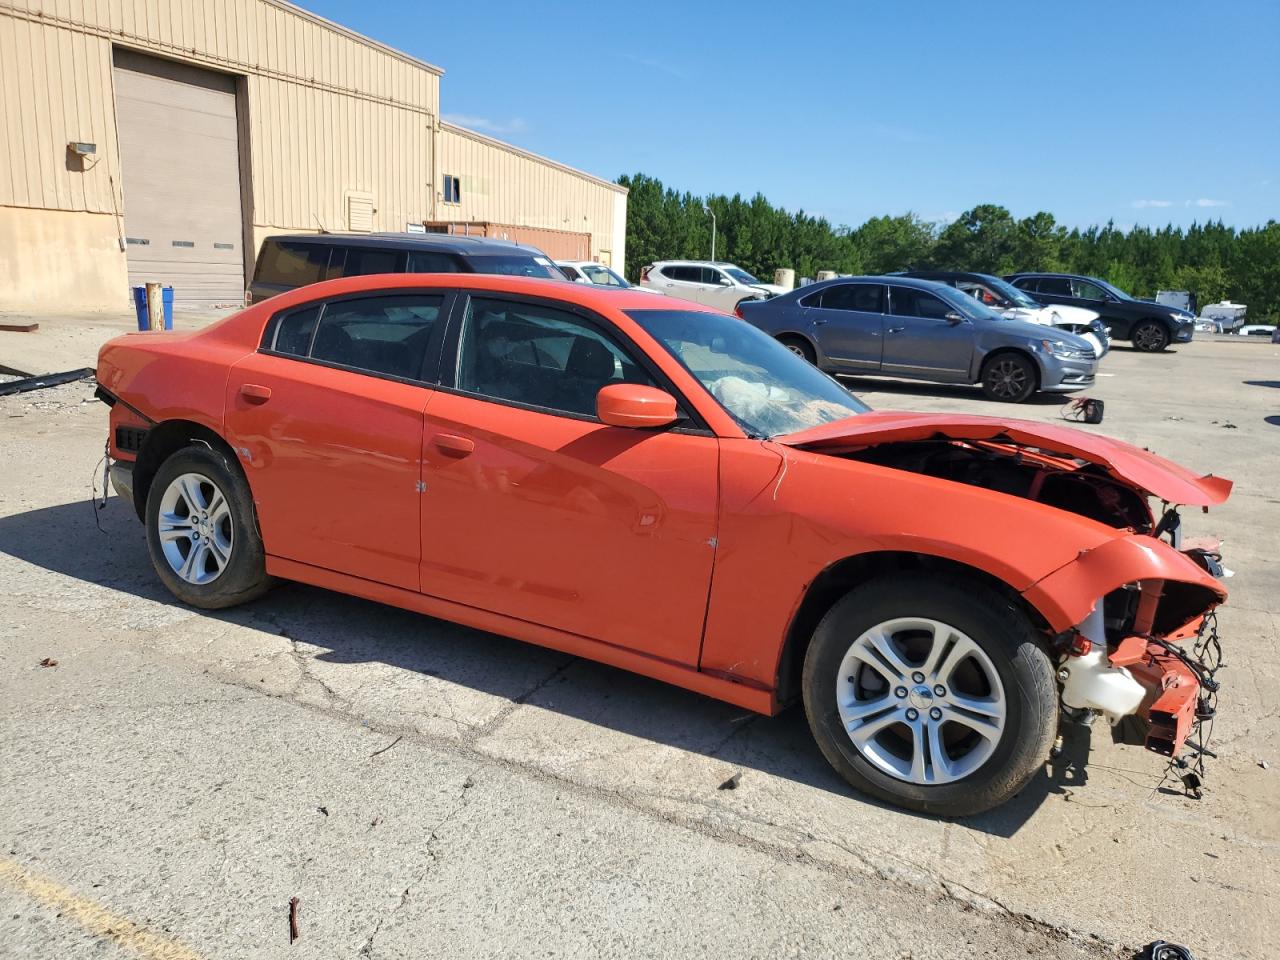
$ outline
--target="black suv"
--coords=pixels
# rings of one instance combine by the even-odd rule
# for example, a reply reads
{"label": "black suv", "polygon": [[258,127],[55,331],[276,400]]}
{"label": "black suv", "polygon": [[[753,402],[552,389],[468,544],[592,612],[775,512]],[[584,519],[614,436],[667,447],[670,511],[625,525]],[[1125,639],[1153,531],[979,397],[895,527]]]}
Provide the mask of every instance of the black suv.
{"label": "black suv", "polygon": [[247,292],[246,302],[253,303],[310,283],[349,276],[391,273],[479,273],[512,275],[564,280],[564,276],[542,250],[513,242],[491,238],[432,234],[385,233],[379,234],[334,234],[271,236],[264,240],[257,259],[254,276]]}
{"label": "black suv", "polygon": [[1057,273],[1017,273],[1004,278],[1015,286],[1027,292],[1042,303],[1076,306],[1096,311],[1115,339],[1129,339],[1139,351],[1154,352],[1163,350],[1171,343],[1184,343],[1192,340],[1195,316],[1186,311],[1148,301],[1138,300],[1099,278]]}

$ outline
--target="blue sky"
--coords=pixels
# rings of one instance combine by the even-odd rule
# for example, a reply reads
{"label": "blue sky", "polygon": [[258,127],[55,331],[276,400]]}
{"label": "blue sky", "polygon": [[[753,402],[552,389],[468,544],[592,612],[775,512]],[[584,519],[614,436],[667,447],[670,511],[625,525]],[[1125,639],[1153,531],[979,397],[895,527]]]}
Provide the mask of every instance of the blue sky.
{"label": "blue sky", "polygon": [[1280,2],[1276,0],[1157,0],[974,2],[614,3],[301,0],[303,7],[444,68],[442,115],[605,178],[639,170],[692,193],[764,193],[772,202],[854,226],[873,215],[913,211],[931,220],[947,220],[979,202],[999,202],[1021,217],[1045,208],[1067,225],[1187,223],[1219,218],[1242,227],[1280,217]]}

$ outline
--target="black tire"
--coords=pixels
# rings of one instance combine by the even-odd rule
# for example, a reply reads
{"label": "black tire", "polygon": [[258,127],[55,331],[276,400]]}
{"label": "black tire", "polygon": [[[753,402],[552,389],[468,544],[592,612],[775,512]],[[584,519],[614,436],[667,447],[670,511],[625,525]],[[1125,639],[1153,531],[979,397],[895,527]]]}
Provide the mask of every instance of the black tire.
{"label": "black tire", "polygon": [[794,353],[800,356],[808,362],[816,366],[817,362],[816,353],[811,343],[803,337],[792,335],[785,335],[778,338],[778,341]]}
{"label": "black tire", "polygon": [[[257,523],[251,492],[239,466],[219,450],[195,445],[178,450],[162,463],[150,486],[145,511],[147,542],[153,565],[162,582],[182,602],[202,609],[220,609],[245,603],[261,595],[271,586],[272,580],[265,571],[265,554]],[[216,488],[224,496],[229,512],[224,528],[230,547],[225,564],[208,582],[196,583],[184,579],[170,562],[161,541],[160,512],[166,493],[178,478],[190,474],[198,475],[210,483],[202,489],[207,492]],[[196,544],[189,540],[185,546],[188,555]]]}
{"label": "black tire", "polygon": [[1155,320],[1145,320],[1134,325],[1130,332],[1130,338],[1136,350],[1144,352],[1161,352],[1168,347],[1170,340],[1169,332],[1165,325]]}
{"label": "black tire", "polygon": [[1006,352],[996,354],[986,360],[982,368],[981,383],[984,395],[989,399],[1001,402],[1020,403],[1031,397],[1038,388],[1038,370],[1033,360],[1020,353]]}
{"label": "black tire", "polygon": [[[890,804],[923,813],[952,817],[968,816],[999,806],[1020,791],[1046,760],[1058,726],[1058,696],[1053,667],[1028,616],[1008,598],[978,581],[959,576],[900,575],[885,576],[856,587],[834,605],[817,627],[807,651],[802,676],[803,701],[813,736],[830,763],[855,789]],[[1004,692],[1005,723],[989,756],[964,777],[934,784],[913,783],[890,774],[864,756],[847,732],[836,701],[842,663],[852,644],[870,628],[898,618],[925,618],[947,624],[971,638],[995,668]]]}

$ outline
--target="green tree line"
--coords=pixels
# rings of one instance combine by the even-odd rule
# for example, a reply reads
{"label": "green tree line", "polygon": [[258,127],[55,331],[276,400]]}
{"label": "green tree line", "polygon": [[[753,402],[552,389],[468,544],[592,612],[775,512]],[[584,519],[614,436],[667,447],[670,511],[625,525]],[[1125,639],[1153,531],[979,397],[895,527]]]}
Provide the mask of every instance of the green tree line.
{"label": "green tree line", "polygon": [[705,207],[716,213],[716,258],[731,261],[769,282],[777,268],[792,267],[798,277],[814,277],[820,269],[852,274],[878,274],[913,268],[965,269],[998,275],[1029,270],[1058,271],[1100,276],[1137,297],[1154,297],[1159,289],[1189,290],[1204,304],[1227,299],[1248,304],[1251,322],[1280,319],[1280,223],[1273,219],[1263,226],[1238,229],[1216,221],[1184,227],[1118,229],[1114,224],[1069,229],[1045,211],[1019,220],[999,204],[980,204],[948,224],[932,223],[912,214],[874,217],[857,227],[834,226],[825,218],[775,207],[759,192],[754,197],[682,194],[643,173],[621,176],[617,182],[629,188],[625,275],[634,281],[645,264],[664,259],[707,259],[711,251],[711,219]]}

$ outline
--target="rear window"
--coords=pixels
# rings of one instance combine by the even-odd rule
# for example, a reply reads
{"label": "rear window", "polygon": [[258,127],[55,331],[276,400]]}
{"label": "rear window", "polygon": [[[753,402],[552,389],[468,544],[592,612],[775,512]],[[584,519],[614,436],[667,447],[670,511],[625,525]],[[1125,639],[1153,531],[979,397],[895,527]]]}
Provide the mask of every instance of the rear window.
{"label": "rear window", "polygon": [[477,273],[531,277],[561,280],[566,278],[551,261],[541,256],[513,254],[483,255],[469,257],[468,261]]}
{"label": "rear window", "polygon": [[[340,273],[332,270],[329,275],[330,279],[340,276],[350,276],[395,273],[402,272],[401,264],[404,254],[400,250],[376,247],[351,247],[345,249],[345,264]],[[334,264],[341,260],[341,251],[335,251]]]}
{"label": "rear window", "polygon": [[256,282],[293,286],[302,286],[323,280],[329,256],[329,247],[322,244],[268,240],[263,245],[257,268]]}

